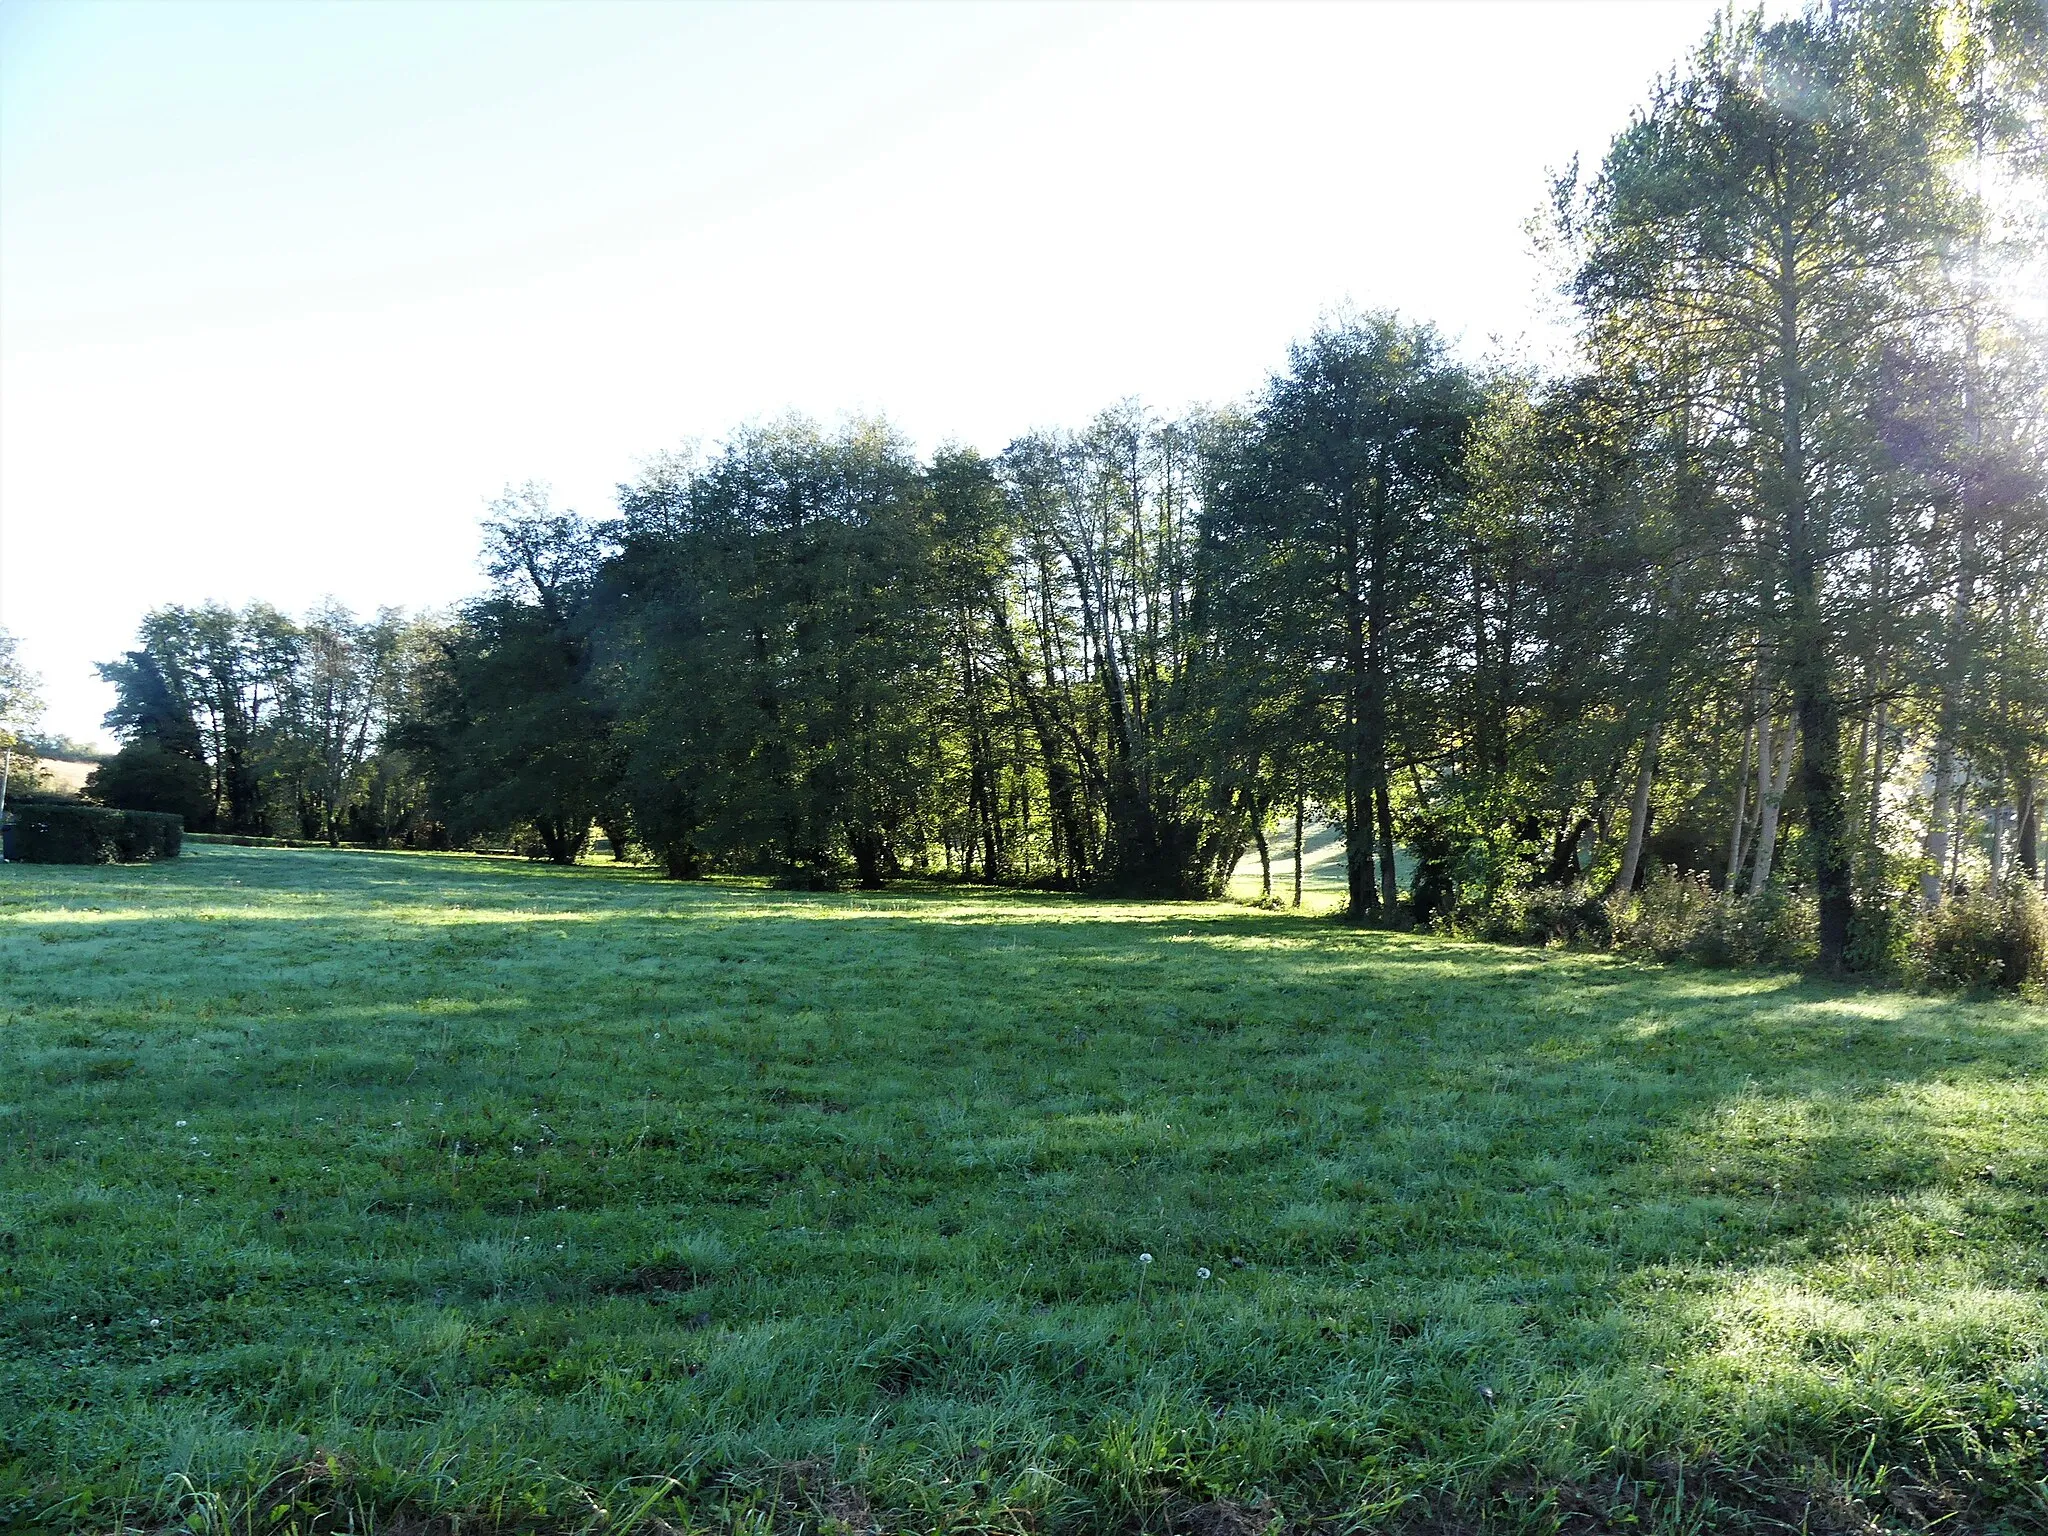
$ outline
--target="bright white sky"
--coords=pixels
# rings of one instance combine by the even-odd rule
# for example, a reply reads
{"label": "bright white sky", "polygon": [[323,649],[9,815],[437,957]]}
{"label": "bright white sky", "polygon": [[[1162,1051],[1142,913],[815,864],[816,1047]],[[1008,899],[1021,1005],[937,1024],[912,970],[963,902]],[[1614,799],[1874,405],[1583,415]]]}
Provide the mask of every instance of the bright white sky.
{"label": "bright white sky", "polygon": [[1597,156],[1647,89],[1712,24],[1712,3],[1026,6],[37,4],[0,3],[0,618],[44,677],[49,730],[95,738],[108,698],[89,665],[121,651],[147,606],[266,598],[295,613],[328,592],[355,607],[442,605],[474,589],[481,504],[508,481],[551,481],[559,504],[598,514],[648,454],[780,412],[884,411],[925,447],[950,437],[992,450],[1030,427],[1074,423],[1132,393],[1166,410],[1246,395],[1325,310],[1347,303],[1435,320],[1475,354],[1545,334],[1543,278],[1523,230],[1554,166]]}

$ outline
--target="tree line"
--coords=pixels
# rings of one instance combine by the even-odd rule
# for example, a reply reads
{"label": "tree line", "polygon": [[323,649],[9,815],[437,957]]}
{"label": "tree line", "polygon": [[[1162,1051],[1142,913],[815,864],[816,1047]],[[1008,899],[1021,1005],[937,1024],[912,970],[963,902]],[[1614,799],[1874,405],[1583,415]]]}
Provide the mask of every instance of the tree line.
{"label": "tree line", "polygon": [[105,724],[124,742],[121,751],[94,770],[87,792],[111,805],[179,813],[193,830],[426,846],[446,843],[430,816],[426,783],[400,738],[428,659],[444,636],[436,625],[388,610],[366,620],[329,601],[298,622],[260,602],[237,611],[218,606],[157,608],[144,618],[136,648],[97,669],[117,695]]}
{"label": "tree line", "polygon": [[1343,826],[1349,911],[1358,921],[1450,922],[1539,890],[1626,895],[1659,870],[1692,872],[1723,892],[1811,891],[1822,965],[1839,970],[1902,907],[2040,875],[2041,776],[2048,751],[2048,401],[2040,342],[2010,300],[2041,274],[2048,36],[2030,0],[1866,0],[1771,20],[1730,15],[1654,90],[1593,171],[1556,179],[1544,231],[1582,325],[1575,367],[1467,363],[1429,326],[1378,313],[1326,320],[1249,401],[1169,419],[1126,401],[1079,430],[1028,434],[993,456],[950,446],[922,458],[884,421],[750,425],[711,451],[657,459],[600,522],[555,510],[537,485],[507,492],[486,522],[487,593],[440,622],[160,609],[109,677],[125,751],[103,773],[176,782],[203,825],[416,841],[520,841],[558,862],[579,858],[596,828],[684,879],[711,870],[761,870],[804,886],[915,874],[1183,896],[1218,894],[1241,858],[1321,815]]}

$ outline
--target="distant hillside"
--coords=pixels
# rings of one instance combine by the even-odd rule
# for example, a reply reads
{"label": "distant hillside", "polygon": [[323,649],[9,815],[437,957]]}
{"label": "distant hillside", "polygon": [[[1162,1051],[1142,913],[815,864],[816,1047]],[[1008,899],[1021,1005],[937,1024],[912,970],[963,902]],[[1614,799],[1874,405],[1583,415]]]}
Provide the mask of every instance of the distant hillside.
{"label": "distant hillside", "polygon": [[40,791],[76,795],[81,793],[86,780],[97,765],[94,761],[54,760],[33,756],[17,748],[10,776],[10,787],[14,792],[33,788]]}

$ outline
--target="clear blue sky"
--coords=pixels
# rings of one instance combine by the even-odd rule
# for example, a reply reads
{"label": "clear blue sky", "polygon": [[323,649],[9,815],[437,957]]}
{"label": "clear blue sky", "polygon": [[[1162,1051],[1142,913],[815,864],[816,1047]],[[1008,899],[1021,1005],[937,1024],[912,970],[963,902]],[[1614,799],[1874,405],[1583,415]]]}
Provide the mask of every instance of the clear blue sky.
{"label": "clear blue sky", "polygon": [[951,438],[993,449],[1031,426],[1071,424],[1132,393],[1164,409],[1245,395],[1323,311],[1348,303],[1434,319],[1469,348],[1547,337],[1542,276],[1523,231],[1553,166],[1598,154],[1651,82],[1711,25],[1711,3],[1030,6],[0,3],[0,617],[44,676],[51,730],[94,735],[107,700],[89,665],[119,652],[148,605],[264,597],[295,611],[328,592],[357,607],[441,605],[473,589],[481,502],[509,481],[552,481],[559,502],[597,513],[645,455],[769,414],[884,410],[924,446]]}

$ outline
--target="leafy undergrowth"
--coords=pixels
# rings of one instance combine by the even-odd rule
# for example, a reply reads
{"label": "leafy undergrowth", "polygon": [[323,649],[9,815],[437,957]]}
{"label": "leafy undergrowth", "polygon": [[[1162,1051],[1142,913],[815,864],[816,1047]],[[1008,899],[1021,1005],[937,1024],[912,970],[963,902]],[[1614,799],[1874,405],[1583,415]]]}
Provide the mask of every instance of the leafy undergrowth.
{"label": "leafy undergrowth", "polygon": [[459,857],[206,847],[159,869],[0,868],[0,1521],[56,1529],[1166,1531],[2024,1531],[2048,1524],[2048,1263],[2042,1009],[1839,990],[1788,976],[1697,972],[1344,929],[1289,913],[942,892],[815,897]]}

